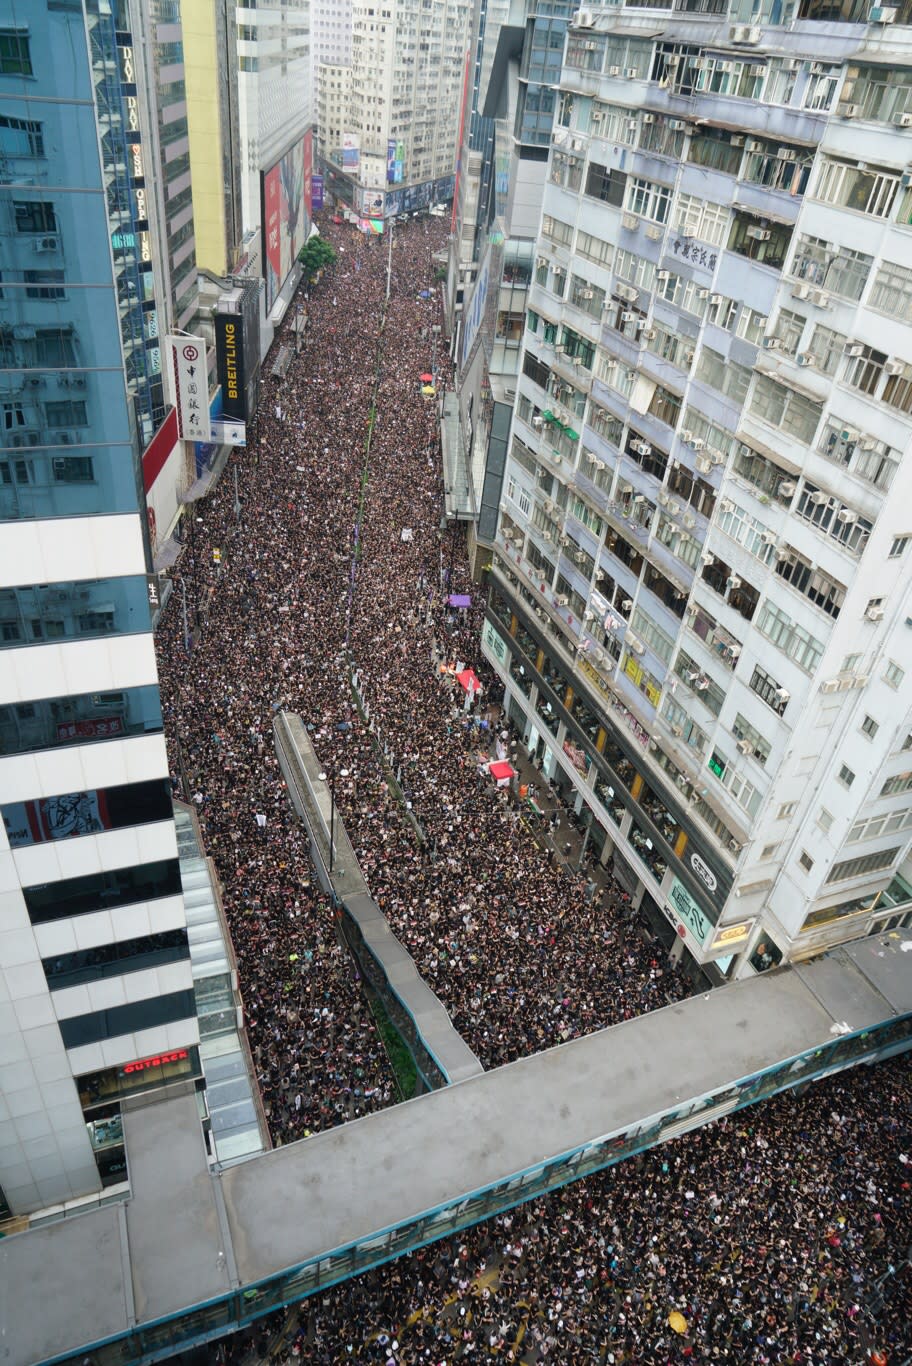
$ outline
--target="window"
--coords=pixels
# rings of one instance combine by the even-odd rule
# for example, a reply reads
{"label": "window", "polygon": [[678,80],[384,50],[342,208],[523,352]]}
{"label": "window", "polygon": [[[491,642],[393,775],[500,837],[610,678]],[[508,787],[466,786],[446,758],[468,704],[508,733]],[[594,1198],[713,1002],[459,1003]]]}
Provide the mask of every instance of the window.
{"label": "window", "polygon": [[706,127],[700,127],[698,132],[692,137],[687,159],[692,162],[732,175],[737,174],[743,156],[743,148],[732,145],[730,132]]}
{"label": "window", "polygon": [[797,807],[797,801],[790,801],[780,805],[777,814],[777,819],[788,819],[793,815]]}
{"label": "window", "polygon": [[833,66],[820,72],[812,71],[810,78],[806,87],[802,108],[812,111],[822,112],[830,109],[840,81],[842,70],[840,66]]}
{"label": "window", "polygon": [[912,268],[888,262],[884,262],[879,268],[875,277],[868,303],[869,307],[890,316],[906,322],[912,322]]}
{"label": "window", "polygon": [[733,459],[733,472],[782,505],[786,506],[790,505],[795,489],[794,483],[783,469],[745,444],[738,442]]}
{"label": "window", "polygon": [[876,735],[880,725],[870,716],[866,714],[860,728],[863,733],[869,738],[873,739]]}
{"label": "window", "polygon": [[623,204],[627,178],[626,173],[618,171],[595,162],[590,161],[584,194],[602,202],[619,207]]}
{"label": "window", "polygon": [[808,522],[818,530],[836,541],[853,555],[860,555],[866,544],[873,525],[849,507],[809,482],[804,481],[794,509],[795,515]]}
{"label": "window", "polygon": [[150,969],[162,965],[189,959],[189,949],[186,929],[176,929],[95,947],[91,949],[66,953],[41,960],[50,989],[57,990],[83,983]]}
{"label": "window", "polygon": [[812,334],[808,350],[813,359],[814,365],[820,372],[829,376],[834,376],[844,355],[848,340],[846,336],[818,323]]}
{"label": "window", "polygon": [[63,283],[65,277],[63,270],[32,270],[26,269],[24,273],[24,279],[27,285],[26,292],[26,297],[32,299],[62,299],[66,297],[66,293]]}
{"label": "window", "polygon": [[898,372],[889,375],[881,396],[884,403],[906,414],[912,413],[912,366],[905,364]]}
{"label": "window", "polygon": [[763,846],[761,853],[761,859],[767,859],[773,857],[780,846],[779,843],[771,843]]}
{"label": "window", "polygon": [[706,201],[696,196],[681,193],[677,199],[673,221],[676,230],[686,236],[697,238],[701,242],[716,246],[721,246],[727,235],[730,212],[727,206]]}
{"label": "window", "polygon": [[748,182],[786,193],[796,197],[803,194],[806,190],[813,161],[813,155],[802,148],[794,148],[770,142],[764,142],[760,148],[749,153],[745,167],[744,178]]}
{"label": "window", "polygon": [[192,989],[172,993],[61,1020],[58,1025],[65,1047],[73,1048],[193,1017],[196,1013],[194,993]]}
{"label": "window", "polygon": [[675,427],[679,418],[681,409],[681,398],[661,386],[656,387],[647,410],[649,414],[668,426]]}
{"label": "window", "polygon": [[853,348],[861,353],[851,358],[845,372],[844,382],[865,394],[873,395],[883,375],[887,358],[886,354],[882,353],[867,345],[861,345]]}
{"label": "window", "polygon": [[825,808],[821,808],[817,815],[816,822],[819,827],[825,832],[829,832],[833,823],[833,815]]}
{"label": "window", "polygon": [[21,30],[7,28],[0,30],[0,75],[17,75],[32,76],[33,72],[30,51],[30,41],[27,33]]}
{"label": "window", "polygon": [[56,402],[47,402],[44,406],[47,425],[51,427],[83,427],[88,425],[86,402],[79,400],[65,400]]}
{"label": "window", "polygon": [[899,558],[903,556],[908,546],[910,539],[912,539],[909,535],[903,535],[893,539],[889,554],[889,558]]}
{"label": "window", "polygon": [[868,436],[863,436],[831,415],[824,425],[817,448],[829,459],[835,463],[850,467],[853,473],[884,490],[890,487],[899,464],[899,454],[884,443]]}
{"label": "window", "polygon": [[895,795],[912,790],[912,772],[906,772],[894,776],[886,780],[881,789],[879,795],[883,797]]}
{"label": "window", "polygon": [[912,827],[912,806],[901,810],[867,817],[856,822],[851,829],[847,838],[847,843],[855,843],[898,833]]}
{"label": "window", "polygon": [[800,865],[805,871],[810,872],[814,865],[814,861],[807,851],[802,850],[798,861]]}
{"label": "window", "polygon": [[749,405],[750,411],[774,427],[778,428],[802,442],[811,442],[820,419],[822,405],[819,401],[805,397],[768,376],[759,373]]}
{"label": "window", "polygon": [[823,159],[813,197],[822,201],[878,218],[889,218],[900,186],[900,175],[894,172],[833,160]]}
{"label": "window", "polygon": [[181,894],[181,885],[177,858],[92,874],[22,888],[31,924],[41,924],[103,909],[113,911],[119,906]]}
{"label": "window", "polygon": [[44,157],[44,147],[43,126],[40,122],[3,115],[0,119],[0,152],[7,157]]}
{"label": "window", "polygon": [[[744,752],[749,752],[760,764],[765,765],[771,751],[770,743],[742,714],[738,713],[731,728],[734,738],[742,743],[739,748],[744,745]],[[751,747],[748,751],[747,745]]]}
{"label": "window", "polygon": [[557,245],[569,245],[573,238],[573,230],[572,226],[548,215],[544,215],[542,222],[542,234]]}
{"label": "window", "polygon": [[580,230],[577,235],[576,248],[576,254],[605,267],[610,267],[613,255],[613,247],[609,242]]}
{"label": "window", "polygon": [[800,348],[801,339],[808,319],[803,315],[788,309],[782,308],[778,313],[773,330],[772,335],[781,342],[781,349],[791,354],[796,353]]}
{"label": "window", "polygon": [[846,764],[841,764],[837,774],[838,780],[847,788],[851,787],[855,779],[855,774]]}
{"label": "window", "polygon": [[788,251],[793,231],[792,226],[775,222],[736,210],[728,242],[728,249],[761,264],[776,268],[781,268]]}
{"label": "window", "polygon": [[35,200],[28,201],[13,201],[16,231],[20,233],[51,234],[57,232],[57,222],[55,210],[50,202]]}
{"label": "window", "polygon": [[631,212],[650,220],[664,224],[668,219],[673,190],[669,187],[658,183],[634,177],[630,181],[627,191],[625,207]]}
{"label": "window", "polygon": [[892,660],[888,660],[885,666],[882,679],[895,689],[900,687],[906,673],[903,668]]}
{"label": "window", "polygon": [[856,302],[860,299],[873,263],[873,257],[853,249],[837,246],[822,239],[799,233],[796,248],[789,271],[792,276],[839,296]]}
{"label": "window", "polygon": [[823,644],[797,623],[776,605],[768,601],[763,604],[758,617],[758,628],[778,648],[804,670],[809,673],[815,670],[823,654]]}
{"label": "window", "polygon": [[720,353],[704,344],[700,354],[695,371],[695,377],[739,404],[743,403],[747,393],[752,373],[750,368],[728,360]]}
{"label": "window", "polygon": [[827,884],[856,877],[865,874],[883,869],[891,865],[900,852],[900,846],[890,848],[839,862],[833,865],[825,880]]}

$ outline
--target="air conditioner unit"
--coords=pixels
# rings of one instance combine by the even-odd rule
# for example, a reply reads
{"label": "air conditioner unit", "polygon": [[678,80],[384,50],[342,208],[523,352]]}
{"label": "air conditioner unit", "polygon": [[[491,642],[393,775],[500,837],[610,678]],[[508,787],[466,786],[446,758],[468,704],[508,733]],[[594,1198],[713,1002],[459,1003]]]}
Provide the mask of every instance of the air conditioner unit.
{"label": "air conditioner unit", "polygon": [[803,61],[799,58],[788,58],[783,63],[784,69],[792,72],[800,70]]}
{"label": "air conditioner unit", "polygon": [[621,220],[623,228],[629,231],[636,231],[640,224],[640,220],[638,216],[628,213],[624,213]]}
{"label": "air conditioner unit", "polygon": [[685,131],[687,127],[686,121],[679,119],[672,119],[668,121],[668,127],[673,131]]}
{"label": "air conditioner unit", "polygon": [[748,755],[753,753],[753,745],[749,740],[743,739],[737,742],[737,747],[740,753],[744,755]]}
{"label": "air conditioner unit", "polygon": [[693,438],[691,445],[695,451],[702,451],[705,446],[705,440],[701,438]]}
{"label": "air conditioner unit", "polygon": [[544,418],[539,415],[535,415],[531,420],[532,424],[535,428],[539,429],[543,426],[544,422]]}
{"label": "air conditioner unit", "polygon": [[643,116],[643,123],[647,125],[653,125],[656,121],[655,115],[651,113],[645,113]]}
{"label": "air conditioner unit", "polygon": [[653,225],[646,228],[645,235],[649,240],[658,241],[664,236],[664,229],[657,225]]}
{"label": "air conditioner unit", "polygon": [[884,366],[884,373],[890,376],[896,376],[901,374],[905,371],[906,367],[905,363],[901,360],[888,360]]}
{"label": "air conditioner unit", "polygon": [[767,545],[775,545],[777,540],[777,536],[775,532],[769,531],[763,531],[760,536],[760,540]]}
{"label": "air conditioner unit", "polygon": [[602,123],[604,116],[603,112],[600,110],[593,110],[591,117],[592,124],[596,125]]}
{"label": "air conditioner unit", "polygon": [[636,313],[625,311],[620,314],[622,323],[629,323],[636,322],[638,319]]}
{"label": "air conditioner unit", "polygon": [[841,103],[837,105],[835,112],[837,117],[848,119],[858,118],[861,113],[861,106],[856,103]]}
{"label": "air conditioner unit", "polygon": [[883,620],[885,613],[885,609],[881,606],[873,606],[866,610],[864,615],[869,621],[876,622]]}
{"label": "air conditioner unit", "polygon": [[869,22],[876,24],[891,24],[895,22],[898,14],[898,9],[893,7],[878,7],[871,8],[868,16]]}
{"label": "air conditioner unit", "polygon": [[702,300],[707,300],[710,296],[710,290],[707,288],[700,288],[697,292],[697,297]]}
{"label": "air conditioner unit", "polygon": [[624,284],[617,284],[615,292],[620,298],[629,302],[637,301],[640,292],[634,287]]}
{"label": "air conditioner unit", "polygon": [[37,238],[32,242],[33,251],[37,254],[56,252],[60,250],[60,239],[55,236],[47,236]]}
{"label": "air conditioner unit", "polygon": [[596,470],[600,472],[605,470],[607,466],[605,461],[598,459],[595,463]]}
{"label": "air conditioner unit", "polygon": [[554,600],[556,605],[563,607],[568,606],[569,599],[567,595],[561,594],[556,596]]}
{"label": "air conditioner unit", "polygon": [[782,340],[774,336],[762,338],[761,343],[762,348],[766,350],[775,350],[782,349]]}
{"label": "air conditioner unit", "polygon": [[567,535],[563,535],[559,537],[559,542],[560,546],[566,548],[570,543],[570,539]]}
{"label": "air conditioner unit", "polygon": [[812,367],[815,362],[815,358],[809,353],[798,353],[795,358],[797,364],[801,367]]}
{"label": "air conditioner unit", "polygon": [[629,598],[623,599],[621,604],[622,610],[626,611],[630,611],[633,606],[633,600]]}
{"label": "air conditioner unit", "polygon": [[650,444],[641,440],[636,440],[631,443],[631,448],[639,454],[645,457],[651,454],[652,448]]}
{"label": "air conditioner unit", "polygon": [[751,226],[746,229],[745,237],[761,242],[770,240],[771,236],[771,230],[755,226]]}
{"label": "air conditioner unit", "polygon": [[836,520],[840,523],[846,525],[855,524],[858,520],[858,514],[851,510],[846,508],[841,508],[836,515]]}
{"label": "air conditioner unit", "polygon": [[786,497],[790,497],[796,492],[797,484],[793,481],[789,480],[785,480],[777,487],[777,494]]}
{"label": "air conditioner unit", "polygon": [[543,505],[546,512],[551,513],[554,511],[555,505],[554,501],[549,498],[545,500]]}
{"label": "air conditioner unit", "polygon": [[742,147],[745,143],[745,135],[737,134],[731,136],[729,140],[732,147]]}
{"label": "air conditioner unit", "polygon": [[712,462],[708,457],[701,455],[695,460],[696,468],[702,473],[708,473],[712,467]]}
{"label": "air conditioner unit", "polygon": [[585,289],[580,291],[580,297],[584,299],[590,300],[594,298],[594,291],[591,289]]}
{"label": "air conditioner unit", "polygon": [[682,520],[685,527],[690,530],[694,528],[696,524],[696,519],[690,513],[686,513]]}
{"label": "air conditioner unit", "polygon": [[634,117],[625,121],[625,128],[629,131],[635,131],[637,128],[637,121]]}
{"label": "air conditioner unit", "polygon": [[591,28],[594,24],[594,14],[592,10],[587,8],[579,8],[573,15],[571,22],[574,27]]}
{"label": "air conditioner unit", "polygon": [[693,433],[691,429],[682,429],[679,434],[680,438],[684,443],[689,444],[693,439]]}
{"label": "air conditioner unit", "polygon": [[912,113],[902,113],[893,119],[894,126],[901,127],[908,127],[912,126]]}
{"label": "air conditioner unit", "polygon": [[745,150],[749,152],[763,151],[763,143],[756,139],[747,139],[745,143]]}
{"label": "air conditioner unit", "polygon": [[708,566],[715,563],[716,558],[713,552],[704,549],[700,557],[703,564]]}
{"label": "air conditioner unit", "polygon": [[670,728],[673,735],[677,737],[683,736],[683,726],[673,724]]}
{"label": "air conditioner unit", "polygon": [[865,436],[860,439],[860,448],[864,451],[874,450],[878,443],[876,439],[870,436]]}
{"label": "air conditioner unit", "polygon": [[611,66],[608,70],[608,75],[611,77],[619,77],[622,71],[621,66]]}
{"label": "air conditioner unit", "polygon": [[830,296],[826,291],[818,289],[812,289],[807,296],[809,302],[818,307],[823,308],[829,308],[831,304],[831,300]]}
{"label": "air conditioner unit", "polygon": [[790,699],[790,694],[789,690],[783,687],[778,687],[775,691],[774,695],[777,701],[781,704],[786,704]]}
{"label": "air conditioner unit", "polygon": [[595,42],[591,41],[587,41],[583,46],[585,51],[593,51],[593,52],[598,50],[598,46]]}
{"label": "air conditioner unit", "polygon": [[806,284],[801,283],[792,287],[791,291],[792,297],[802,300],[807,300],[812,292],[811,287]]}
{"label": "air conditioner unit", "polygon": [[849,357],[861,357],[864,353],[864,346],[860,344],[850,343],[844,349],[844,354]]}
{"label": "air conditioner unit", "polygon": [[666,281],[671,278],[671,271],[662,269],[656,271],[656,279],[659,281]]}
{"label": "air conditioner unit", "polygon": [[651,327],[644,327],[640,333],[641,339],[648,341],[656,338],[657,334],[656,329]]}
{"label": "air conditioner unit", "polygon": [[827,503],[829,500],[829,495],[825,492],[821,490],[816,490],[808,495],[809,502],[817,506]]}
{"label": "air conditioner unit", "polygon": [[720,466],[724,465],[726,458],[725,454],[720,450],[714,448],[709,452],[712,466]]}
{"label": "air conditioner unit", "polygon": [[840,690],[840,679],[832,679],[823,682],[820,689],[822,693],[831,694]]}
{"label": "air conditioner unit", "polygon": [[716,70],[721,73],[726,74],[730,74],[734,72],[735,66],[734,62],[730,61],[724,61],[717,63]]}
{"label": "air conditioner unit", "polygon": [[566,346],[562,344],[557,344],[554,349],[557,354],[565,354],[567,350]]}
{"label": "air conditioner unit", "polygon": [[636,494],[633,499],[633,503],[638,506],[643,505],[647,501],[645,495],[641,494]]}
{"label": "air conditioner unit", "polygon": [[625,79],[640,79],[640,74],[638,68],[630,67],[625,70]]}

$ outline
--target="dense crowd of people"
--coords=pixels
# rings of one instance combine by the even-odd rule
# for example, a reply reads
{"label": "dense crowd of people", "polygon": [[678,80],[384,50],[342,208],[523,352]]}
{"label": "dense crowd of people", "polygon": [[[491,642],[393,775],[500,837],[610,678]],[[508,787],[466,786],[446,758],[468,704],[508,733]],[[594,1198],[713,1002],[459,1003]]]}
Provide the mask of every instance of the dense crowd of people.
{"label": "dense crowd of people", "polygon": [[[478,731],[465,726],[470,714],[498,715],[496,681],[483,668],[478,640],[481,606],[459,543],[443,532],[436,395],[451,379],[433,274],[446,227],[431,218],[396,229],[392,247],[326,222],[339,261],[310,292],[304,345],[281,382],[266,375],[259,415],[246,451],[235,453],[240,509],[229,477],[195,510],[194,539],[178,564],[192,610],[206,603],[206,618],[187,656],[175,592],[157,637],[173,779],[197,807],[207,851],[215,859],[239,964],[247,1025],[273,1140],[285,1143],[393,1102],[396,1087],[355,970],[338,943],[332,907],[317,885],[272,746],[271,722],[283,707],[304,718],[373,896],[486,1068],[679,999],[689,987],[632,927],[619,890],[610,885],[603,904],[584,894],[583,880],[544,859],[510,799],[478,775]],[[876,1092],[850,1077],[709,1129],[331,1293],[304,1311],[291,1355],[306,1361],[440,1362],[494,1354],[506,1360],[661,1362],[680,1359],[812,1363],[864,1361],[862,1335],[872,1321],[858,1288],[887,1267],[910,1203],[899,1152],[911,1094],[908,1069],[898,1064],[878,1071]],[[447,664],[473,665],[485,687],[468,714]],[[456,590],[473,596],[473,606],[453,612],[445,599]],[[510,742],[501,720],[485,737],[490,748]],[[352,668],[371,721],[369,727],[351,692]],[[295,347],[292,310],[277,343]],[[682,1334],[667,1325],[674,1309],[688,1325]]]}

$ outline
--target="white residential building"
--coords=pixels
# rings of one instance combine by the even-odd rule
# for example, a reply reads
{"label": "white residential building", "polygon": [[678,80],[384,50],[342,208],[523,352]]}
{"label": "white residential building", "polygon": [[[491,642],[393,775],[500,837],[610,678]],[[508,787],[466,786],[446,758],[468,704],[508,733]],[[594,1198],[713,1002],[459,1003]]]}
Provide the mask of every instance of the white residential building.
{"label": "white residential building", "polygon": [[748,21],[712,2],[677,11],[579,10],[567,39],[500,516],[484,651],[506,683],[508,708],[550,778],[591,822],[589,837],[661,941],[713,981],[803,956],[912,914],[908,859],[912,817],[912,513],[912,314],[912,13],[859,7],[818,23],[813,0],[782,7],[775,0]]}

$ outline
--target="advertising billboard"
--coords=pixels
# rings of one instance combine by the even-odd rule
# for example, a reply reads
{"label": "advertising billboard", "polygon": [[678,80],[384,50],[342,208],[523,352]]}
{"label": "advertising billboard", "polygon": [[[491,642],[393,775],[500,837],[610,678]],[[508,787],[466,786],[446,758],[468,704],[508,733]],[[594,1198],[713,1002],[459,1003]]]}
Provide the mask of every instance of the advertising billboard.
{"label": "advertising billboard", "polygon": [[402,184],[404,173],[404,144],[401,140],[388,139],[387,168],[387,183],[392,184]]}
{"label": "advertising billboard", "polygon": [[309,130],[299,141],[292,145],[279,162],[262,175],[262,221],[264,226],[265,252],[266,308],[270,310],[308,236],[310,228],[309,196],[311,191],[312,163],[312,136]]}
{"label": "advertising billboard", "polygon": [[342,162],[343,169],[349,171],[358,171],[360,162],[360,148],[358,135],[350,132],[343,133]]}
{"label": "advertising billboard", "polygon": [[322,210],[324,206],[324,177],[320,174],[313,174],[311,180],[312,191],[311,198],[312,214]]}
{"label": "advertising billboard", "polygon": [[214,317],[218,382],[222,389],[222,412],[225,417],[242,422],[246,421],[246,405],[244,363],[244,326],[242,314],[218,313]]}

